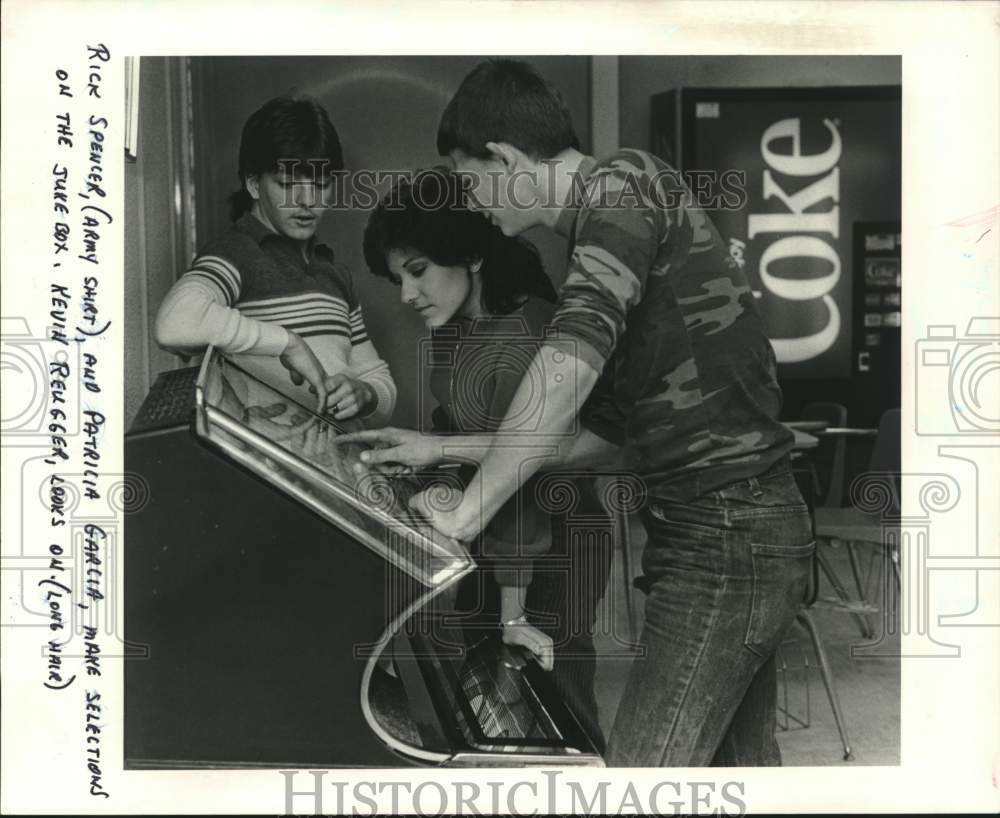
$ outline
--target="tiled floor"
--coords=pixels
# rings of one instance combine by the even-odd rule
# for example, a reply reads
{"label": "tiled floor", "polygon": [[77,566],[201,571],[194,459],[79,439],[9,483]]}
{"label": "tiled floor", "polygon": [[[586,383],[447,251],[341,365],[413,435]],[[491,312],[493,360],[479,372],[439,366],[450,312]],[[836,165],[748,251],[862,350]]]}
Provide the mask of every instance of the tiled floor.
{"label": "tiled floor", "polygon": [[[900,707],[899,659],[881,656],[851,657],[851,646],[865,643],[858,626],[850,615],[818,606],[811,611],[825,647],[854,757],[853,761],[846,760],[812,646],[804,629],[794,625],[781,651],[785,672],[779,672],[779,704],[787,698],[789,714],[810,725],[803,728],[792,719],[786,720],[790,729],[777,731],[785,766],[844,765],[895,765],[899,763]],[[598,613],[597,644],[599,659],[596,686],[602,729],[608,735],[631,661],[628,651],[628,626],[620,555],[616,555],[613,572],[604,606]],[[847,581],[850,575],[845,548],[830,548],[828,552],[839,575]],[[637,572],[645,534],[641,526],[633,526],[633,570]],[[879,576],[877,559],[869,578],[870,595],[877,595]],[[638,624],[641,629],[644,596],[638,590],[634,594]],[[886,639],[878,648],[879,654],[893,653],[899,639]],[[871,616],[871,623],[877,636],[882,630],[881,616]],[[824,579],[820,588],[820,597],[832,596],[832,591]],[[866,567],[869,552],[862,551]]]}

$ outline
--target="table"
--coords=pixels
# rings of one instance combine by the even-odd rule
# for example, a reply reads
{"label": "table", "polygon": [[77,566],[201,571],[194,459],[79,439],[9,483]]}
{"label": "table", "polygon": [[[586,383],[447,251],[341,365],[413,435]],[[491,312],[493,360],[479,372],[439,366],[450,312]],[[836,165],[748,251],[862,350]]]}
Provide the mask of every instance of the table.
{"label": "table", "polygon": [[879,430],[870,428],[827,427],[821,430],[816,430],[814,434],[826,437],[870,438],[876,438]]}
{"label": "table", "polygon": [[793,448],[793,452],[799,451],[803,451],[815,448],[819,445],[819,438],[813,435],[799,429],[789,424],[785,424],[792,432],[794,437]]}

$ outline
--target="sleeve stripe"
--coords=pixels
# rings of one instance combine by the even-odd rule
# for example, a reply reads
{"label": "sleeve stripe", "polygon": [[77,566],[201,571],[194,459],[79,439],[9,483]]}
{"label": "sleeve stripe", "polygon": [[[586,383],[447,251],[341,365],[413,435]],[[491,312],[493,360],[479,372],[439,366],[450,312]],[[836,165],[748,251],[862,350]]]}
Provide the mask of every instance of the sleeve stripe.
{"label": "sleeve stripe", "polygon": [[242,283],[240,274],[237,268],[219,256],[202,256],[197,258],[192,265],[192,269],[200,269],[217,274],[227,281],[235,295],[234,301],[238,299]]}
{"label": "sleeve stripe", "polygon": [[351,337],[347,326],[340,322],[316,319],[310,319],[309,318],[274,322],[270,322],[279,324],[287,329],[293,329],[298,331],[298,328],[306,328],[323,329],[337,335],[344,337]]}
{"label": "sleeve stripe", "polygon": [[341,328],[328,326],[306,324],[304,325],[283,325],[287,329],[292,330],[302,337],[323,336],[327,336],[334,335],[345,338],[349,338],[348,333]]}
{"label": "sleeve stripe", "polygon": [[344,299],[327,294],[312,290],[291,296],[273,297],[244,301],[241,308],[274,308],[287,306],[292,307],[303,304],[310,305],[320,302],[328,304],[346,312],[348,311]]}
{"label": "sleeve stripe", "polygon": [[234,294],[225,280],[209,272],[201,270],[190,270],[181,278],[185,279],[196,278],[204,282],[212,285],[220,294],[224,303],[228,306],[232,306],[235,302]]}
{"label": "sleeve stripe", "polygon": [[284,318],[293,318],[322,315],[348,324],[346,315],[340,310],[326,304],[314,304],[310,305],[273,307],[269,308],[261,307],[248,308],[245,304],[241,304],[241,311],[245,314],[254,318],[270,320],[280,320]]}
{"label": "sleeve stripe", "polygon": [[349,317],[352,345],[356,345],[367,342],[369,339],[360,304],[351,309]]}

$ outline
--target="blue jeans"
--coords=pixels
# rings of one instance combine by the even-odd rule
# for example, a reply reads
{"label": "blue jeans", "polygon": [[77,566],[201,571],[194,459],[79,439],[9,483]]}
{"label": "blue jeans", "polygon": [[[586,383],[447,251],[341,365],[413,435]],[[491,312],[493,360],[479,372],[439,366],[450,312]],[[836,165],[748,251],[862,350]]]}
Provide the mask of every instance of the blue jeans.
{"label": "blue jeans", "polygon": [[648,536],[642,562],[648,592],[642,641],[647,654],[634,660],[608,743],[608,766],[773,766],[782,763],[776,740],[776,649],[800,608],[807,588],[814,545],[810,517],[785,458],[762,475],[713,491],[688,503],[666,503],[652,499],[642,513]]}

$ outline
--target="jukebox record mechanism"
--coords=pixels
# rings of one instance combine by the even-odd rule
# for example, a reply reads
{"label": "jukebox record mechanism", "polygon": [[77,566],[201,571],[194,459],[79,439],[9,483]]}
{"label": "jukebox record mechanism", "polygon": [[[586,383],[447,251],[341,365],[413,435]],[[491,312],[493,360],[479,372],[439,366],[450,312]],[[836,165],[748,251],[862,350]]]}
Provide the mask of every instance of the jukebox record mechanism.
{"label": "jukebox record mechanism", "polygon": [[465,726],[471,738],[480,742],[493,740],[516,741],[516,744],[478,744],[481,748],[496,752],[509,752],[534,739],[562,738],[552,725],[546,724],[544,712],[538,704],[518,665],[503,659],[508,647],[485,639],[471,649],[459,675],[459,686],[473,716]]}
{"label": "jukebox record mechanism", "polygon": [[[442,724],[439,740],[447,741],[456,753],[476,752],[500,756],[507,754],[578,755],[591,746],[576,720],[561,701],[546,673],[532,660],[512,660],[510,648],[502,643],[497,632],[480,636],[459,651],[438,649],[443,645],[453,645],[452,636],[439,617],[421,614],[408,623],[406,643],[397,637],[396,650],[408,643],[407,656],[395,655],[407,690],[415,689],[413,666],[418,667],[422,682],[419,693],[411,702],[415,720]],[[436,711],[433,719],[421,711],[421,695],[426,691],[424,707]]]}

